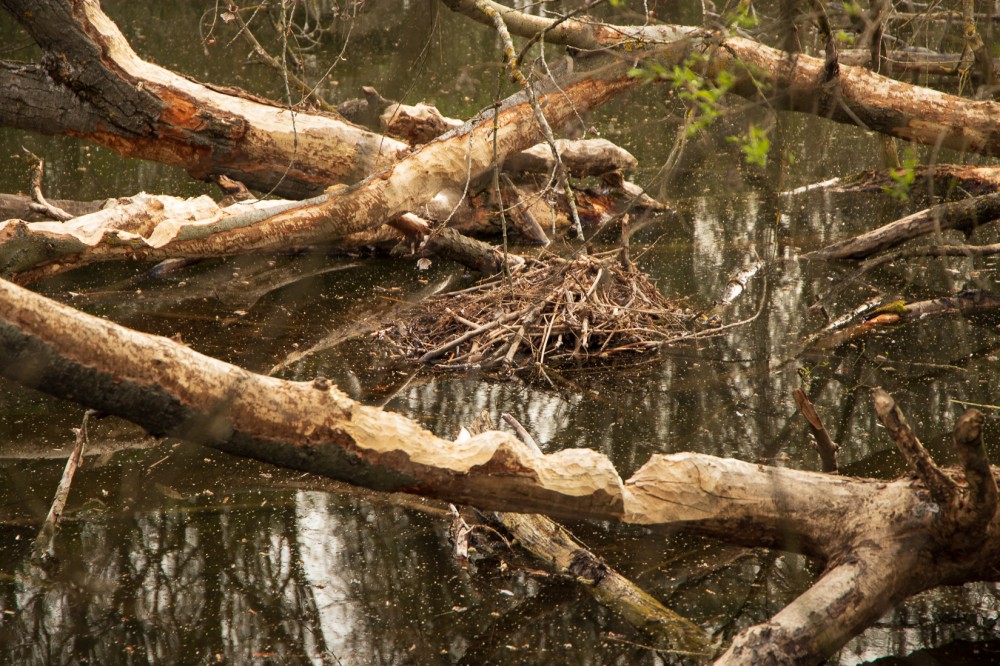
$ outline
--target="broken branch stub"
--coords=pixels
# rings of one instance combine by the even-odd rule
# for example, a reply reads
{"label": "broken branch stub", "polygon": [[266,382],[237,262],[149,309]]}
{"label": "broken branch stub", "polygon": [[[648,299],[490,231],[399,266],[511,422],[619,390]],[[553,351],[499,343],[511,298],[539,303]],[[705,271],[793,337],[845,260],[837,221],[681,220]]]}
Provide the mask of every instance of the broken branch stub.
{"label": "broken branch stub", "polygon": [[893,398],[880,387],[873,390],[876,413],[891,435],[903,457],[928,490],[936,503],[943,507],[950,504],[957,491],[956,483],[942,471],[934,462],[927,451],[919,441]]}
{"label": "broken branch stub", "polygon": [[983,413],[975,409],[969,409],[959,419],[954,430],[952,440],[960,459],[967,484],[963,492],[957,494],[951,510],[954,518],[955,528],[953,547],[960,551],[967,551],[979,546],[986,537],[986,529],[996,514],[998,501],[998,488],[982,441]]}

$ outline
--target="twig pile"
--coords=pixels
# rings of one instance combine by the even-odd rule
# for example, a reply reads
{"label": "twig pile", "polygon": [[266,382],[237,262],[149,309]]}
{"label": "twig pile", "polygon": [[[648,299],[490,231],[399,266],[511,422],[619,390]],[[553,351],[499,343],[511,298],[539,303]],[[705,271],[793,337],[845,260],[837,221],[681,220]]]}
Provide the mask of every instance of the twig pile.
{"label": "twig pile", "polygon": [[623,268],[617,259],[606,255],[603,259],[591,255],[569,260],[554,258],[520,267],[511,277],[499,277],[492,281],[425,301],[413,317],[383,332],[402,355],[445,369],[521,369],[526,367],[580,365],[587,362],[634,358],[690,335],[689,327],[697,317],[691,310],[664,297],[644,274]]}

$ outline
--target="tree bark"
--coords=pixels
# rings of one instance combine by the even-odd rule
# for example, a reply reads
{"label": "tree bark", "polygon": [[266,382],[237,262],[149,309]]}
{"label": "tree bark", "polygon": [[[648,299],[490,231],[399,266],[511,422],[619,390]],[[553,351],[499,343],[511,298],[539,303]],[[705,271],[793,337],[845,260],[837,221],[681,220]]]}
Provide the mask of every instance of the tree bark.
{"label": "tree bark", "polygon": [[[639,60],[650,58],[668,70],[675,65],[682,65],[691,54],[701,55],[704,64],[696,65],[701,75],[712,78],[724,70],[737,77],[732,92],[751,99],[767,97],[776,108],[812,114],[919,143],[990,155],[1000,155],[1000,105],[987,101],[974,101],[890,79],[860,67],[841,65],[835,77],[829,78],[823,59],[776,50],[751,39],[722,35],[695,27],[668,25],[612,26],[585,20],[560,20],[531,16],[489,0],[482,0],[503,17],[512,33],[530,37],[545,30],[545,42],[563,44],[585,51],[613,49],[627,53],[629,57]],[[448,7],[485,24],[488,20],[472,0],[442,0]]]}
{"label": "tree bark", "polygon": [[977,227],[1000,218],[1000,194],[994,193],[959,201],[935,205],[858,236],[840,241],[802,256],[806,259],[823,260],[863,259],[912,239],[935,232],[953,229],[969,233]]}
{"label": "tree bark", "polygon": [[[655,455],[631,478],[623,481],[605,456],[585,448],[542,455],[503,433],[489,431],[460,444],[439,439],[406,418],[353,402],[325,380],[294,382],[257,375],[203,355],[164,338],[138,333],[77,311],[0,280],[0,373],[25,385],[133,420],[154,435],[184,437],[222,450],[384,491],[401,491],[473,504],[483,509],[539,513],[566,518],[621,521],[656,528],[683,527],[734,543],[798,550],[825,562],[828,570],[813,587],[768,622],[740,634],[720,663],[818,663],[905,597],[937,585],[1000,579],[1000,531],[993,477],[981,444],[982,416],[971,409],[956,428],[956,440],[968,449],[962,456],[964,473],[943,472],[966,480],[966,485],[938,484],[921,464],[916,478],[885,482],[776,468],[697,454]],[[938,488],[933,498],[926,490],[928,482]]]}
{"label": "tree bark", "polygon": [[65,134],[94,141],[124,155],[167,163],[186,169],[194,178],[205,179],[223,174],[257,189],[297,199],[317,194],[333,183],[354,182],[392,163],[407,145],[361,128],[332,115],[296,112],[233,88],[209,87],[140,59],[95,0],[1,0],[0,5],[20,23],[45,53],[41,65],[8,62],[0,63],[0,84],[6,92],[0,104],[0,125],[49,134]]}
{"label": "tree bark", "polygon": [[[527,99],[521,93],[508,99],[499,109],[490,109],[446,135],[435,140],[388,168],[351,187],[342,187],[301,202],[263,202],[250,206],[243,202],[220,212],[205,201],[206,208],[201,215],[175,217],[155,225],[125,232],[111,227],[82,236],[75,227],[27,225],[13,219],[0,228],[0,264],[8,276],[31,268],[37,277],[87,263],[124,259],[160,260],[179,257],[196,258],[279,250],[344,240],[360,233],[363,243],[371,240],[366,234],[405,213],[417,210],[443,189],[463,191],[464,184],[487,173],[494,163],[537,143],[542,136]],[[636,85],[636,80],[628,76],[626,63],[617,63],[580,76],[539,97],[551,125],[558,125]]]}

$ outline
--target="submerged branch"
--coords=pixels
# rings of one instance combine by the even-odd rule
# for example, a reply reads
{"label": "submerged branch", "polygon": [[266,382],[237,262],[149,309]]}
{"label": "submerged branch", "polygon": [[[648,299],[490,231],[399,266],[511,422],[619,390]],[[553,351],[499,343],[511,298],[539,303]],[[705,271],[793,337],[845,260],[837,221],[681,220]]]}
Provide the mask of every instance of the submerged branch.
{"label": "submerged branch", "polygon": [[[811,589],[769,623],[740,635],[723,663],[752,663],[745,646],[754,644],[753,636],[770,635],[769,653],[792,655],[797,663],[818,663],[900,599],[939,583],[995,578],[1000,546],[1000,520],[991,514],[981,546],[960,556],[941,557],[941,524],[914,480],[883,482],[783,469],[696,454],[655,455],[629,479],[623,481],[606,456],[583,448],[544,455],[500,432],[487,432],[461,443],[440,439],[406,418],[354,402],[325,380],[295,382],[260,376],[203,355],[167,339],[135,332],[54,302],[0,280],[0,372],[16,382],[133,420],[154,435],[183,437],[225,451],[323,475],[383,491],[401,491],[472,504],[487,510],[540,513],[569,518],[619,521],[651,527],[684,527],[734,543],[799,550],[830,564],[828,573]],[[973,523],[990,514],[989,486],[970,480],[978,505]],[[950,485],[923,471],[942,498]],[[977,453],[967,465],[970,474],[983,471]],[[962,441],[977,439],[974,419]],[[808,617],[824,617],[824,622],[801,622]]]}
{"label": "submerged branch", "polygon": [[825,260],[862,259],[920,236],[944,230],[954,229],[968,233],[978,226],[1000,219],[1000,193],[994,193],[959,201],[936,205],[855,237],[838,242],[821,249],[803,255],[803,259]]}

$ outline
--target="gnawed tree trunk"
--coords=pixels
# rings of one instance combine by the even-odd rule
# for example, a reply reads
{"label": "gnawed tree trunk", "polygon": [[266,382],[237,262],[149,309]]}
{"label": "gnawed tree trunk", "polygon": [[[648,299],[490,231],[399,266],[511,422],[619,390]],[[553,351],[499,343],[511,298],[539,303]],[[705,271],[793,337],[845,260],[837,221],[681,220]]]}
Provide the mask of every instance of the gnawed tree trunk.
{"label": "gnawed tree trunk", "polygon": [[528,15],[490,0],[441,0],[450,8],[485,24],[491,21],[476,5],[481,2],[503,17],[512,33],[530,37],[544,30],[546,43],[564,44],[585,51],[613,49],[628,53],[628,57],[640,60],[649,58],[670,70],[673,65],[682,65],[691,54],[703,58],[691,67],[704,77],[715,78],[723,69],[737,78],[732,92],[753,99],[767,97],[776,108],[807,113],[924,144],[992,155],[1000,155],[1000,103],[974,101],[887,78],[863,68],[842,65],[831,72],[822,59],[800,54],[789,54],[747,38],[727,36],[695,27],[670,25],[611,26],[583,19],[551,19]]}
{"label": "gnawed tree trunk", "polygon": [[[87,263],[127,258],[154,260],[182,257],[211,257],[263,251],[275,251],[347,239],[347,244],[372,243],[371,232],[403,214],[420,208],[439,192],[448,189],[462,191],[465,183],[487,173],[494,163],[538,143],[540,131],[527,100],[517,94],[495,111],[485,112],[454,131],[435,140],[389,168],[351,187],[342,187],[301,202],[262,202],[252,205],[242,202],[224,211],[205,210],[202,217],[185,216],[165,224],[145,226],[138,232],[93,233],[83,237],[72,227],[26,225],[14,219],[5,223],[6,240],[0,239],[0,263],[8,275],[31,269],[42,276]],[[582,76],[543,96],[540,101],[552,125],[558,125],[636,85],[623,64],[614,64],[599,71]],[[360,240],[349,237],[360,234]]]}
{"label": "gnawed tree trunk", "polygon": [[955,436],[964,472],[945,472],[935,467],[884,394],[876,395],[879,411],[916,474],[916,478],[885,482],[782,469],[697,454],[656,455],[628,480],[622,480],[605,456],[583,448],[542,455],[504,433],[487,432],[460,444],[438,438],[405,418],[354,402],[325,380],[294,382],[257,375],[205,356],[164,338],[138,333],[60,305],[7,282],[0,282],[0,373],[23,384],[135,421],[154,435],[185,437],[222,450],[380,490],[397,490],[469,503],[484,509],[531,512],[576,519],[615,520],[657,528],[682,527],[739,544],[799,550],[825,563],[826,570],[814,586],[769,621],[740,634],[719,663],[818,663],[904,598],[937,585],[1000,579],[1000,523],[996,511],[996,486],[981,444],[982,415],[972,409],[960,420]]}
{"label": "gnawed tree trunk", "polygon": [[[711,637],[684,617],[669,609],[637,585],[608,565],[588,549],[565,527],[544,515],[503,512],[494,512],[491,516],[507,530],[520,546],[555,572],[572,576],[600,603],[623,617],[627,622],[654,640],[654,649],[681,653],[693,656],[710,657]],[[518,421],[508,414],[503,414],[501,418],[516,431],[521,441],[536,453],[543,454],[537,442]],[[470,426],[474,435],[494,428],[488,412],[484,412]],[[464,429],[456,441],[461,441],[471,436],[470,432]]]}
{"label": "gnawed tree trunk", "polygon": [[[234,89],[206,86],[140,59],[95,1],[44,0],[39,2],[4,0],[0,5],[18,20],[46,53],[41,64],[0,62],[0,83],[8,93],[0,104],[0,124],[35,131],[84,137],[124,154],[180,166],[199,179],[225,174],[254,188],[296,198],[315,195],[331,184],[355,182],[392,163],[408,149],[406,145],[329,115],[295,112]],[[671,67],[695,52],[707,57],[701,73],[711,78],[724,68],[737,76],[736,93],[752,98],[782,92],[773,102],[783,108],[810,113],[922,143],[989,154],[1000,154],[1000,108],[994,102],[975,102],[879,76],[861,68],[844,66],[829,80],[822,60],[802,55],[790,60],[787,54],[745,38],[720,36],[689,26],[608,26],[588,21],[567,20],[553,27],[553,20],[525,15],[498,4],[485,2],[501,14],[514,34],[533,35],[544,29],[546,41],[588,50],[612,47],[629,52],[629,58],[651,58]],[[447,0],[446,4],[479,20],[490,20],[469,0]],[[632,86],[621,86],[593,101],[598,105]]]}
{"label": "gnawed tree trunk", "polygon": [[407,145],[329,115],[296,112],[236,89],[207,86],[140,59],[95,0],[2,0],[0,6],[17,19],[45,53],[41,64],[0,62],[0,84],[6,92],[0,105],[0,125],[49,134],[64,134],[91,140],[122,154],[179,166],[199,180],[222,174],[260,190],[294,198],[316,195],[331,184],[357,181],[394,161]]}

